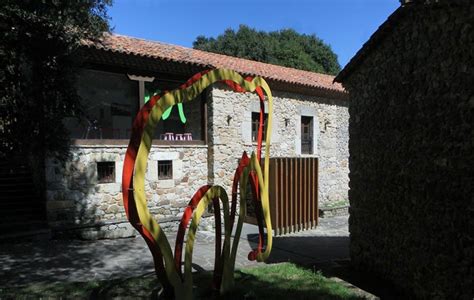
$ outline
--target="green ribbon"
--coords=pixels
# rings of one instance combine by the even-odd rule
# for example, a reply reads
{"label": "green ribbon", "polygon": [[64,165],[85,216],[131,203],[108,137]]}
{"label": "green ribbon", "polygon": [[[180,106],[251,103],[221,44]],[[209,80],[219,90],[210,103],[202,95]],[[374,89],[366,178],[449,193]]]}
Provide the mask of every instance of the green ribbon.
{"label": "green ribbon", "polygon": [[[184,114],[183,104],[182,103],[178,103],[177,105],[180,119],[183,124],[184,124],[188,121],[187,120]],[[163,113],[162,118],[164,120],[168,119],[171,113],[174,106],[174,105],[170,107]],[[147,103],[150,99],[152,95],[155,95],[159,93],[160,91],[161,90],[157,90],[156,92],[152,94],[150,93],[146,93],[146,95],[144,97],[144,103]]]}

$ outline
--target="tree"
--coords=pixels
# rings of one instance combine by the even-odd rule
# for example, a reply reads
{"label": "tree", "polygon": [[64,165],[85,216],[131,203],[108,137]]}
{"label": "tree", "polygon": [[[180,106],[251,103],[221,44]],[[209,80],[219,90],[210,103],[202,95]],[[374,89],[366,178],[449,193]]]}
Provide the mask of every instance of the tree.
{"label": "tree", "polygon": [[47,0],[40,1],[34,0],[3,0],[0,9],[0,25],[1,31],[0,58],[0,134],[3,138],[0,142],[0,158],[15,156],[21,156],[23,159],[41,163],[46,155],[51,156],[63,161],[67,158],[69,151],[69,135],[61,120],[67,116],[78,116],[81,112],[79,97],[75,88],[75,84],[79,63],[76,53],[82,39],[95,39],[109,29],[108,22],[107,9],[112,0],[65,1]]}
{"label": "tree", "polygon": [[238,57],[279,65],[310,71],[336,75],[340,70],[340,66],[337,60],[337,55],[331,50],[330,46],[314,35],[299,34],[292,29],[287,29],[271,32],[258,31],[245,25],[240,25],[239,29],[236,33],[233,29],[228,29],[216,38],[202,36],[198,36],[192,45],[196,49]]}

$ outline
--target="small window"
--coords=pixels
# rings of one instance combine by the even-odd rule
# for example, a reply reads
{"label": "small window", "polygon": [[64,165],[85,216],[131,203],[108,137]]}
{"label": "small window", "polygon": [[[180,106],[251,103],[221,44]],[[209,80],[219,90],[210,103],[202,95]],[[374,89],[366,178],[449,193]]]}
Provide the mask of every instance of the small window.
{"label": "small window", "polygon": [[98,182],[101,183],[110,183],[115,182],[115,162],[97,162],[97,166]]}
{"label": "small window", "polygon": [[301,118],[301,153],[304,154],[313,154],[313,117],[303,116]]}
{"label": "small window", "polygon": [[[258,112],[252,112],[252,142],[257,142],[258,140],[258,135],[259,123],[260,113]],[[263,133],[263,143],[266,139],[266,132],[267,120],[268,114],[266,113],[264,114]]]}
{"label": "small window", "polygon": [[172,160],[161,160],[163,161],[158,161],[158,179],[161,180],[168,179],[172,179],[173,177],[173,173]]}

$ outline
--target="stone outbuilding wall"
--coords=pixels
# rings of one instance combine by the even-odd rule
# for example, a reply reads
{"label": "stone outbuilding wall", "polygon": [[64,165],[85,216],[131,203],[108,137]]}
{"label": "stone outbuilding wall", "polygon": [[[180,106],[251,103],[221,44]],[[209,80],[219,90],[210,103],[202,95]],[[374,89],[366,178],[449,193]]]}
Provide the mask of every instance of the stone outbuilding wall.
{"label": "stone outbuilding wall", "polygon": [[473,188],[474,137],[473,130],[474,95],[473,91],[474,43],[474,5],[472,1],[414,1],[398,10],[369,42],[357,61],[338,77],[350,94],[350,193],[350,254],[354,265],[395,282],[412,297],[423,299],[473,299],[474,261],[473,226],[474,215]]}

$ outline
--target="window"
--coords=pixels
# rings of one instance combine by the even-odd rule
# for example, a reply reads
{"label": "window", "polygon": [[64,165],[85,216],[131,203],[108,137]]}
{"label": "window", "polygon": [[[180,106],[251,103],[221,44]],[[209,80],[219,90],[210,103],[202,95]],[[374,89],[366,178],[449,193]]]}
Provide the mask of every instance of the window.
{"label": "window", "polygon": [[303,116],[301,118],[301,153],[304,154],[313,154],[313,117]]}
{"label": "window", "polygon": [[97,162],[97,166],[98,182],[101,183],[110,183],[115,182],[115,162]]}
{"label": "window", "polygon": [[[83,69],[79,74],[77,84],[78,92],[81,97],[81,103],[84,109],[84,115],[80,118],[66,117],[64,121],[67,128],[70,132],[72,139],[89,139],[93,140],[104,139],[129,139],[131,135],[132,123],[141,106],[149,100],[152,95],[166,91],[170,91],[180,86],[187,78],[177,79],[148,77],[87,69]],[[190,141],[206,141],[207,125],[207,93],[203,92],[196,99],[174,106],[158,124],[155,131],[154,140],[166,140],[186,143]],[[165,145],[171,142],[167,141]]]}
{"label": "window", "polygon": [[125,74],[91,70],[84,70],[79,73],[77,84],[78,92],[81,97],[81,103],[84,109],[84,114],[81,119],[73,118],[65,118],[65,125],[71,133],[71,138],[76,139],[129,139],[131,132],[132,122],[139,108],[139,104],[137,100],[138,90],[138,86],[136,82],[129,80]]}
{"label": "window", "polygon": [[[260,113],[258,112],[252,112],[252,142],[257,142],[258,140],[258,135],[259,123]],[[267,119],[268,115],[266,112],[264,115],[263,134],[263,142],[265,141],[266,137],[266,133]]]}
{"label": "window", "polygon": [[163,161],[158,161],[158,179],[161,180],[172,179],[173,177],[173,171],[172,164],[172,160],[161,160]]}

